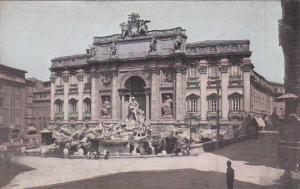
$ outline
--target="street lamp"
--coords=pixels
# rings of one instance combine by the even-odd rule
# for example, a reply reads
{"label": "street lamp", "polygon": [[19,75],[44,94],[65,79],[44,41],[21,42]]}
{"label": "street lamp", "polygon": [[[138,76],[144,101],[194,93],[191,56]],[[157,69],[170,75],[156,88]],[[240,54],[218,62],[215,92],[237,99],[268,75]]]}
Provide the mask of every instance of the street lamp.
{"label": "street lamp", "polygon": [[198,121],[199,119],[199,117],[194,115],[191,113],[187,113],[185,117],[186,122],[189,122],[189,128],[190,132],[189,141],[189,151],[191,150],[192,136],[193,121]]}
{"label": "street lamp", "polygon": [[217,97],[217,104],[216,102],[217,108],[217,120],[216,124],[217,128],[217,138],[218,142],[220,138],[220,115],[219,104],[219,100],[220,96],[219,94],[221,86],[221,84],[220,86],[221,80],[216,80]]}

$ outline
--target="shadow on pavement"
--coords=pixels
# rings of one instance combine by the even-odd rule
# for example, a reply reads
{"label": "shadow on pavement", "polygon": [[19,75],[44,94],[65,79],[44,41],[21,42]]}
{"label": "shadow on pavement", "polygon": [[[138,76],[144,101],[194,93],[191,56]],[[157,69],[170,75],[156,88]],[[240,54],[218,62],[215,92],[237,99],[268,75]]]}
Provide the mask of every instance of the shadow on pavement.
{"label": "shadow on pavement", "polygon": [[[37,189],[96,189],[100,188],[111,189],[159,189],[161,188],[166,189],[186,189],[191,188],[196,189],[226,189],[226,177],[224,173],[214,172],[208,172],[200,171],[192,169],[182,169],[178,170],[158,171],[133,172],[125,173],[121,173],[105,176],[88,179],[84,180],[65,183],[42,187],[34,188]],[[244,189],[279,189],[279,186],[262,186],[250,183],[244,182],[236,181],[233,188]]]}

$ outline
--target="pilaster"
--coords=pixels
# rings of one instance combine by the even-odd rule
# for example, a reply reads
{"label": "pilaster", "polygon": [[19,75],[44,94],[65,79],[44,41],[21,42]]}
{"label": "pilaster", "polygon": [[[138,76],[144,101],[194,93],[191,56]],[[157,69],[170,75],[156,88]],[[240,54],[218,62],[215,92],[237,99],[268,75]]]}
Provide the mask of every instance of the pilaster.
{"label": "pilaster", "polygon": [[83,118],[83,98],[84,82],[83,84],[84,75],[83,70],[79,70],[79,73],[77,74],[78,88],[78,119],[80,122]]}
{"label": "pilaster", "polygon": [[118,112],[120,109],[120,105],[118,91],[118,75],[116,71],[113,71],[112,78],[112,118],[113,120],[117,120],[118,118]]}
{"label": "pilaster", "polygon": [[160,82],[160,70],[156,69],[152,69],[151,86],[151,120],[159,120],[160,116],[160,111],[161,113],[160,106],[161,108],[160,101],[160,94],[159,90]]}
{"label": "pilaster", "polygon": [[244,100],[244,111],[247,113],[249,113],[251,109],[251,84],[250,80],[251,72],[250,72],[253,67],[254,66],[250,63],[246,63],[242,62],[244,63],[241,68],[242,68],[243,74],[243,82]]}
{"label": "pilaster", "polygon": [[201,120],[204,121],[207,119],[208,104],[206,98],[207,78],[208,80],[207,69],[207,65],[201,65],[199,69],[200,77],[200,102],[201,106],[200,111]]}
{"label": "pilaster", "polygon": [[91,76],[92,76],[91,87],[91,120],[94,121],[98,120],[99,118],[99,108],[98,110],[99,104],[99,97],[98,93],[99,89],[98,90],[99,74],[94,71],[92,71]]}
{"label": "pilaster", "polygon": [[67,71],[65,71],[62,77],[63,77],[64,87],[64,104],[63,108],[64,114],[64,121],[68,121],[69,105],[68,101],[69,99],[68,100],[69,88],[69,72]]}
{"label": "pilaster", "polygon": [[175,107],[176,116],[175,114],[176,120],[183,120],[185,116],[185,88],[186,90],[185,81],[185,77],[186,71],[184,67],[179,67],[177,68],[176,69],[176,84],[175,89],[176,95],[175,93],[176,102],[175,104],[176,108]]}
{"label": "pilaster", "polygon": [[221,112],[222,120],[228,120],[229,107],[228,92],[228,84],[229,80],[228,69],[228,61],[227,59],[223,60],[222,58],[221,62],[221,66],[220,64],[219,70],[221,74]]}
{"label": "pilaster", "polygon": [[50,101],[50,120],[53,121],[54,121],[55,106],[54,102],[55,103],[54,101],[55,97],[55,76],[56,75],[52,74],[50,79],[51,81],[50,98],[51,98]]}

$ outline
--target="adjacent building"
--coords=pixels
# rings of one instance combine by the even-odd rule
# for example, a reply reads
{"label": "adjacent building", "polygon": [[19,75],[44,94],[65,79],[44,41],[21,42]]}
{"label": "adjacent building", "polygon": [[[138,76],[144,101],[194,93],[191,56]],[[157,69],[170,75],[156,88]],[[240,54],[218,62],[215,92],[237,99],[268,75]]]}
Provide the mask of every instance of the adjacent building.
{"label": "adjacent building", "polygon": [[26,82],[25,77],[26,71],[14,68],[4,65],[0,64],[0,143],[8,143],[17,145],[22,143],[21,136],[24,131],[25,121],[25,93],[26,89],[25,86]]}
{"label": "adjacent building", "polygon": [[93,44],[84,54],[80,54],[53,58],[51,69],[51,110],[50,115],[51,123],[60,125],[68,124],[81,126],[85,124],[94,125],[104,122],[114,123],[126,120],[128,116],[128,104],[131,97],[135,97],[146,120],[157,134],[172,125],[186,125],[186,117],[192,115],[197,118],[198,127],[211,127],[216,125],[217,116],[220,118],[221,127],[232,131],[240,127],[245,116],[250,114],[254,116],[271,115],[274,110],[274,94],[270,83],[253,70],[254,66],[251,61],[250,40],[216,40],[188,43],[186,34],[184,29],[180,27],[169,29],[148,31],[147,20],[141,20],[138,14],[131,14],[127,22],[121,24],[122,33],[103,37],[94,37]]}
{"label": "adjacent building", "polygon": [[25,114],[25,132],[23,136],[25,145],[26,143],[31,144],[38,143],[40,139],[39,132],[41,130],[47,126],[50,120],[50,81],[43,82],[34,78],[27,78],[26,81],[26,91]]}

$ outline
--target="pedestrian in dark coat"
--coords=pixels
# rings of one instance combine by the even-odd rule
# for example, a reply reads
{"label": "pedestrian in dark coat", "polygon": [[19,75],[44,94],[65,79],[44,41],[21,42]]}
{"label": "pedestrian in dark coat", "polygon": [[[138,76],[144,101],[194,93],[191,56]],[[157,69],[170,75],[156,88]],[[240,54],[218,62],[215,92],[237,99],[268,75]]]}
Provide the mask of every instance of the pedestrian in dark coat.
{"label": "pedestrian in dark coat", "polygon": [[226,174],[227,188],[229,189],[233,189],[234,177],[234,170],[231,166],[231,161],[227,161],[227,169]]}

